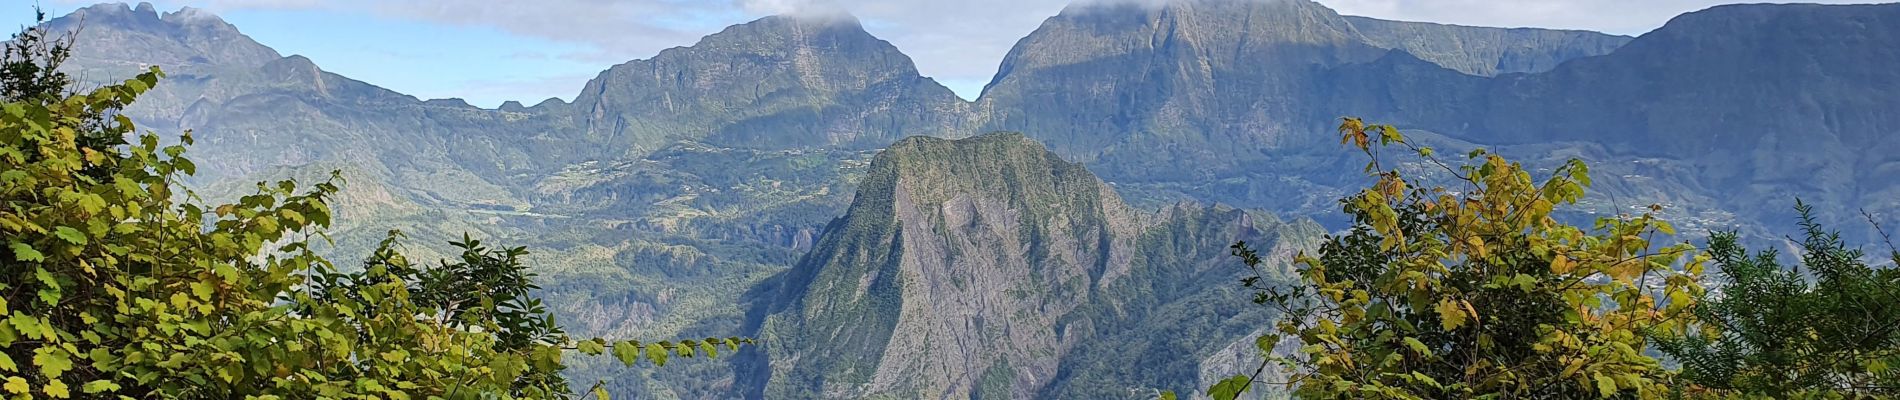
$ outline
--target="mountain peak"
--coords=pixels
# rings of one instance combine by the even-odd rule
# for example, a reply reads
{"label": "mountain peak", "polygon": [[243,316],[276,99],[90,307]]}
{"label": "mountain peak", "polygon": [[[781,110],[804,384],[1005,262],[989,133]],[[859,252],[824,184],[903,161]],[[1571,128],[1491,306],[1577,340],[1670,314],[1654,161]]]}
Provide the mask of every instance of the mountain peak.
{"label": "mountain peak", "polygon": [[859,20],[850,13],[805,11],[801,12],[768,16],[745,23],[731,26],[719,32],[703,37],[696,47],[706,44],[728,44],[749,40],[761,40],[773,45],[787,45],[810,44],[816,41],[844,39],[882,41],[864,30]]}
{"label": "mountain peak", "polygon": [[[1161,312],[1171,304],[1203,303],[1223,295],[1203,288],[1231,285],[1234,270],[1225,267],[1222,248],[1205,243],[1278,243],[1282,224],[1266,215],[1257,218],[1233,208],[1182,206],[1163,220],[1148,221],[1081,165],[1063,160],[1021,133],[997,132],[957,140],[911,136],[876,156],[845,216],[832,224],[808,254],[786,275],[758,335],[778,345],[763,355],[773,370],[747,398],[1112,398],[1120,388],[1094,384],[1100,378],[1146,387],[1173,387],[1200,379],[1196,373],[1132,375],[1117,362],[1076,362],[1068,357],[1096,360],[1115,352],[1084,348],[1091,343],[1140,344],[1162,337],[1205,344],[1142,357],[1150,362],[1196,365],[1229,343],[1251,343],[1242,329],[1215,329],[1156,336],[1145,333],[1123,336],[1126,326],[1178,326],[1179,313]],[[823,356],[846,351],[859,355],[847,364]]]}
{"label": "mountain peak", "polygon": [[[768,357],[793,360],[855,348],[877,367],[858,370],[833,362],[796,363],[761,389],[765,398],[810,398],[819,393],[839,393],[838,397],[953,398],[1027,398],[1058,373],[1050,353],[1031,355],[1023,349],[1054,349],[1063,336],[1054,319],[1090,300],[1090,290],[1106,272],[1125,270],[1131,258],[1126,247],[1138,233],[1134,218],[1107,187],[1077,164],[1063,161],[1032,140],[1016,133],[997,133],[956,140],[922,137],[906,138],[876,156],[846,216],[831,226],[808,255],[789,274],[778,314],[766,323],[767,338],[785,344]],[[803,312],[842,317],[797,325],[782,325]],[[1012,366],[989,374],[1003,377],[977,379],[996,364]],[[992,341],[996,345],[962,346],[976,341]],[[914,374],[920,370],[942,370],[943,374]]]}
{"label": "mountain peak", "polygon": [[256,42],[213,13],[189,7],[161,14],[149,3],[140,3],[135,7],[120,3],[101,3],[79,9],[45,23],[50,30],[78,32],[74,58],[77,67],[92,69],[105,69],[113,72],[104,75],[117,75],[124,67],[138,67],[128,60],[140,60],[140,64],[153,64],[168,68],[191,66],[225,66],[258,67],[281,57],[276,51]]}
{"label": "mountain peak", "polygon": [[[651,58],[615,65],[589,82],[573,102],[594,137],[631,139],[635,153],[656,149],[678,139],[690,139],[723,146],[761,148],[829,147],[878,148],[909,134],[949,135],[961,120],[957,108],[964,103],[950,90],[920,75],[911,59],[890,43],[871,35],[848,13],[805,13],[771,16],[733,26],[704,37],[692,46],[667,49]],[[649,121],[674,121],[673,126],[657,126]]]}
{"label": "mountain peak", "polygon": [[52,22],[58,22],[63,20],[84,21],[89,25],[96,24],[149,24],[159,22],[159,17],[154,7],[149,3],[141,3],[135,8],[124,3],[99,3],[74,10],[64,17],[55,18]]}
{"label": "mountain peak", "polygon": [[75,23],[83,24],[87,27],[103,26],[109,29],[120,29],[154,31],[178,30],[182,28],[225,31],[236,33],[237,28],[212,12],[203,9],[186,6],[176,11],[160,13],[151,2],[141,2],[134,6],[130,6],[124,3],[100,3],[76,9],[67,15],[48,22],[59,22],[59,27],[66,27]]}

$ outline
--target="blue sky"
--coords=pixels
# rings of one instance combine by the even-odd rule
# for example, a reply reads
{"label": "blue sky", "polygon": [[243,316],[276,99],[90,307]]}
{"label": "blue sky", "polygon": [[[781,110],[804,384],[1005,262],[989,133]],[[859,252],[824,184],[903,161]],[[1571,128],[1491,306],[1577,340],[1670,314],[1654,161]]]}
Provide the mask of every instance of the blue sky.
{"label": "blue sky", "polygon": [[[188,6],[212,10],[256,40],[285,54],[304,54],[326,70],[423,98],[461,97],[478,106],[493,107],[508,99],[533,104],[549,97],[572,99],[588,79],[612,64],[649,57],[664,48],[689,45],[704,35],[766,15],[841,8],[857,16],[871,33],[889,41],[915,59],[921,72],[938,80],[967,98],[975,98],[1011,45],[1068,4],[1070,0],[542,0],[538,1],[392,0],[153,0],[161,12]],[[1696,0],[1318,0],[1344,14],[1468,25],[1583,29],[1636,36],[1679,14],[1730,1]],[[0,10],[0,22],[14,28],[31,21],[29,1],[14,0]],[[38,0],[56,16],[93,2],[76,0]],[[1168,0],[1081,0],[1085,1],[1152,2]]]}

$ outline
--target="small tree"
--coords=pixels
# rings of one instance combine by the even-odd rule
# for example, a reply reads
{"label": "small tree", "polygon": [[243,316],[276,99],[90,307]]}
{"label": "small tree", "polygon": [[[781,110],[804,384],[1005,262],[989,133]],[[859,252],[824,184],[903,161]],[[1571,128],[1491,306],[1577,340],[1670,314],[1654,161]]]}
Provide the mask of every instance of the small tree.
{"label": "small tree", "polygon": [[[1695,384],[1731,394],[1763,395],[1775,398],[1857,398],[1865,396],[1900,397],[1900,325],[1900,269],[1869,267],[1861,250],[1847,248],[1837,233],[1827,231],[1811,217],[1811,207],[1798,201],[1796,206],[1806,238],[1801,242],[1801,264],[1784,267],[1773,249],[1750,255],[1738,242],[1735,232],[1715,232],[1710,240],[1709,251],[1720,273],[1728,279],[1718,290],[1704,295],[1695,311],[1702,323],[1688,335],[1662,341],[1658,348],[1681,362],[1684,377]],[[1900,252],[1889,249],[1888,260],[1900,263]]]}
{"label": "small tree", "polygon": [[0,98],[8,102],[34,102],[45,103],[63,98],[72,82],[71,77],[57,69],[71,54],[72,35],[53,35],[43,25],[46,20],[46,12],[35,6],[35,25],[26,27],[20,32],[13,34],[0,53]]}
{"label": "small tree", "polygon": [[[1368,156],[1372,186],[1340,201],[1355,223],[1347,235],[1327,237],[1316,254],[1302,254],[1295,259],[1297,281],[1282,285],[1265,279],[1264,260],[1244,242],[1233,245],[1234,254],[1259,274],[1242,282],[1257,291],[1255,301],[1283,311],[1276,333],[1261,337],[1258,344],[1269,360],[1290,370],[1289,386],[1302,398],[1512,398],[1661,397],[1671,390],[1671,373],[1644,352],[1652,332],[1681,332],[1690,322],[1689,308],[1703,291],[1697,282],[1703,262],[1686,243],[1657,248],[1651,241],[1656,234],[1673,234],[1673,227],[1651,215],[1599,219],[1591,230],[1567,225],[1552,216],[1554,207],[1577,202],[1590,182],[1586,164],[1573,159],[1539,183],[1519,164],[1480,150],[1468,154],[1472,164],[1450,165],[1437,158],[1431,148],[1415,146],[1393,127],[1347,118],[1339,129],[1343,140]],[[1420,187],[1399,168],[1388,166],[1386,157],[1413,156],[1412,166],[1445,172],[1456,187]],[[1255,384],[1257,374],[1228,378],[1208,391],[1217,399],[1232,398]],[[1271,351],[1284,335],[1300,343],[1298,354],[1286,358]]]}

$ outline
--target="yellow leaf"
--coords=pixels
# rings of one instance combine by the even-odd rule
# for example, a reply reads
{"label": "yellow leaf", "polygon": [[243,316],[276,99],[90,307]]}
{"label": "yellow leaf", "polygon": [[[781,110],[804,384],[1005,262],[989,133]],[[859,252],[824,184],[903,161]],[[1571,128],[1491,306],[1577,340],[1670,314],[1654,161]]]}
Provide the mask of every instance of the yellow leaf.
{"label": "yellow leaf", "polygon": [[1585,359],[1581,358],[1573,358],[1562,372],[1560,377],[1569,377],[1577,372],[1582,367],[1585,365]]}
{"label": "yellow leaf", "polygon": [[1550,266],[1551,271],[1555,274],[1566,274],[1575,269],[1575,263],[1570,260],[1565,255],[1559,254],[1554,257]]}
{"label": "yellow leaf", "polygon": [[1463,325],[1467,316],[1464,309],[1460,307],[1459,302],[1448,298],[1440,300],[1435,309],[1441,318],[1441,323],[1444,329],[1449,330],[1453,330],[1457,329]]}
{"label": "yellow leaf", "polygon": [[4,389],[10,393],[19,394],[24,394],[30,392],[30,387],[28,383],[24,378],[18,377],[9,377],[4,385]]}
{"label": "yellow leaf", "polygon": [[1610,397],[1616,394],[1618,390],[1618,388],[1614,380],[1607,376],[1600,374],[1593,375],[1598,389],[1602,397]]}
{"label": "yellow leaf", "polygon": [[52,379],[42,390],[49,396],[55,398],[69,398],[70,396],[69,388],[63,381],[56,379]]}
{"label": "yellow leaf", "polygon": [[1488,253],[1483,239],[1477,236],[1471,236],[1466,239],[1466,244],[1470,246],[1470,252],[1481,258],[1485,257]]}

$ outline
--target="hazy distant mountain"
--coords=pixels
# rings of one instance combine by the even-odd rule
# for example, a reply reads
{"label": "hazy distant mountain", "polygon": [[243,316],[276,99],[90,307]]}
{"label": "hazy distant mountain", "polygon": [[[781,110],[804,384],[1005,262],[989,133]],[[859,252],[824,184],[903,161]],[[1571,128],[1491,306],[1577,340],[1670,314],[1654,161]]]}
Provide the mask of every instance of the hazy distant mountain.
{"label": "hazy distant mountain", "polygon": [[[1761,221],[1786,221],[1794,194],[1836,210],[1894,211],[1893,182],[1877,173],[1895,160],[1885,133],[1900,127],[1900,78],[1881,60],[1896,59],[1900,6],[1740,5],[1687,14],[1627,44],[1619,37],[1576,32],[1474,28],[1344,17],[1308,0],[1183,1],[1160,6],[1073,5],[1018,44],[981,100],[990,128],[1023,131],[1064,155],[1084,161],[1143,205],[1184,197],[1225,201],[1305,214],[1329,212],[1341,190],[1357,184],[1348,152],[1340,151],[1330,130],[1345,115],[1395,123],[1442,147],[1508,146],[1518,158],[1554,162],[1576,155],[1594,162],[1604,187],[1588,208],[1605,213],[1658,202],[1693,230],[1736,227],[1759,230]],[[1847,215],[1830,215],[1832,221],[1853,222]]]}
{"label": "hazy distant mountain", "polygon": [[1578,60],[1543,74],[1506,77],[1489,82],[1482,93],[1455,101],[1486,106],[1482,114],[1419,124],[1484,143],[1593,142],[1602,144],[1617,161],[1639,159],[1681,161],[1680,167],[1639,173],[1683,182],[1718,201],[1696,205],[1740,213],[1743,220],[1771,221],[1783,229],[1790,229],[1792,198],[1799,195],[1851,232],[1868,232],[1855,208],[1886,214],[1883,223],[1900,220],[1891,213],[1900,210],[1900,145],[1894,134],[1900,123],[1900,73],[1889,67],[1900,59],[1900,4],[1841,6],[1799,5],[1725,5],[1684,15],[1607,56]]}
{"label": "hazy distant mountain", "polygon": [[95,5],[79,9],[48,23],[49,28],[60,31],[80,30],[84,32],[76,46],[72,62],[94,68],[111,66],[136,69],[143,65],[161,65],[169,67],[202,66],[226,66],[257,67],[280,58],[277,52],[252,40],[218,17],[204,10],[187,7],[177,11],[160,14],[148,3],[141,3],[135,8],[119,3]]}
{"label": "hazy distant mountain", "polygon": [[1628,43],[1633,38],[1586,31],[1573,31],[1527,28],[1502,28],[1474,27],[1414,22],[1391,21],[1355,16],[1344,16],[1361,40],[1376,47],[1401,50],[1449,69],[1472,75],[1489,76],[1510,73],[1542,73],[1572,59],[1606,54]]}
{"label": "hazy distant mountain", "polygon": [[1322,229],[1310,223],[1283,223],[1266,214],[1184,205],[1150,216],[1130,208],[1081,165],[1066,162],[1020,134],[999,133],[952,141],[920,137],[903,140],[878,155],[845,216],[830,225],[814,250],[782,278],[773,300],[759,302],[769,311],[759,335],[767,344],[763,368],[741,372],[744,379],[762,381],[763,398],[1096,398],[1199,384],[1201,364],[1262,326],[1265,310],[1244,306],[1233,282],[1242,270],[1228,263],[1222,244],[1244,239],[1285,249],[1315,240]]}

